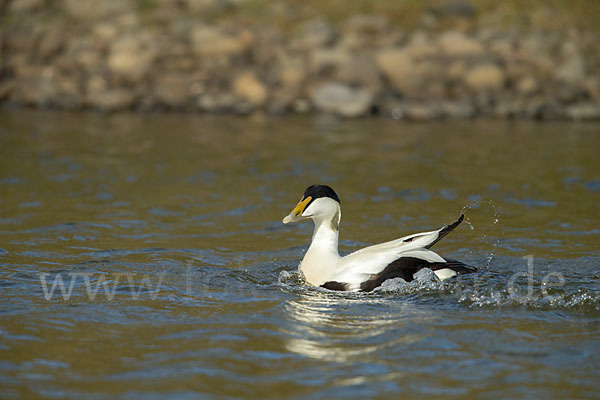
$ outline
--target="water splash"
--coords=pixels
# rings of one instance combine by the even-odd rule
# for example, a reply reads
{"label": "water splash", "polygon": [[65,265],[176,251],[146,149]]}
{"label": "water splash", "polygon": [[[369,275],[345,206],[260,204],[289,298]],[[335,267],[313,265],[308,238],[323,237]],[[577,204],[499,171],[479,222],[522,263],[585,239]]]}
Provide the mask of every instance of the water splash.
{"label": "water splash", "polygon": [[442,290],[444,286],[442,282],[430,268],[423,268],[413,275],[414,279],[412,281],[408,282],[401,278],[397,278],[385,281],[384,281],[382,285],[374,290],[374,293],[398,294],[407,295],[405,294],[421,293]]}
{"label": "water splash", "polygon": [[[416,273],[413,281],[408,282],[401,278],[395,278],[384,281],[382,285],[376,288],[372,293],[377,294],[399,294],[401,295],[434,291],[444,289],[444,285],[432,270],[427,268],[423,268]],[[318,287],[307,286],[303,276],[299,271],[284,271],[280,272],[278,281],[280,285],[289,290],[291,289],[316,290],[320,292],[341,295],[345,294],[347,295],[352,293],[354,298],[357,293],[364,296],[369,296],[369,293],[363,292],[345,292],[333,291]]]}
{"label": "water splash", "polygon": [[413,280],[409,282],[399,278],[384,281],[382,285],[371,292],[347,292],[331,291],[323,288],[307,285],[300,271],[279,271],[278,285],[289,293],[312,297],[324,298],[334,302],[350,300],[372,301],[376,298],[386,298],[392,301],[430,301],[434,298],[450,306],[465,306],[472,309],[486,308],[499,309],[570,310],[572,311],[600,312],[600,293],[588,288],[578,288],[573,286],[553,287],[537,279],[530,282],[524,280],[513,282],[511,277],[505,274],[484,271],[478,274],[462,275],[452,279],[441,281],[432,270],[425,268],[416,273]]}
{"label": "water splash", "polygon": [[466,305],[472,308],[492,307],[493,308],[519,308],[523,307],[531,309],[550,310],[555,310],[559,309],[568,310],[595,311],[600,311],[600,295],[587,289],[580,289],[571,293],[545,294],[523,295],[507,289],[500,289],[488,288],[485,290],[470,288],[465,290],[457,290],[455,294],[459,303]]}
{"label": "water splash", "polygon": [[[491,217],[492,226],[495,227],[499,226],[500,218],[500,208],[493,200],[485,198],[480,198],[464,206],[461,211],[466,217],[465,221],[472,231],[477,229],[475,225],[467,214],[468,211],[478,209],[483,209],[486,216]],[[485,266],[483,269],[489,269],[495,256],[493,248],[497,248],[500,242],[499,235],[496,235],[496,238],[490,241],[489,229],[487,232],[483,230],[481,237],[483,241],[491,242],[491,246],[492,250],[486,256]]]}
{"label": "water splash", "polygon": [[281,285],[288,287],[295,287],[302,286],[306,283],[303,276],[298,270],[292,271],[283,270],[279,273],[278,282]]}

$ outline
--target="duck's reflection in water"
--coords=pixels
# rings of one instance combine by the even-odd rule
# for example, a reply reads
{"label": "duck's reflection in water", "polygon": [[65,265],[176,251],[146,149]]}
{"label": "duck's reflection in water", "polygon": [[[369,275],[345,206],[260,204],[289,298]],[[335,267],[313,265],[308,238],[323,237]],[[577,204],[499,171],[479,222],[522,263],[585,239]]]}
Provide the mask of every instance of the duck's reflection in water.
{"label": "duck's reflection in water", "polygon": [[426,334],[419,329],[437,317],[419,309],[413,304],[396,299],[382,298],[360,294],[345,294],[329,293],[315,289],[308,290],[297,299],[291,300],[286,304],[287,314],[292,323],[288,325],[288,337],[286,346],[289,351],[318,359],[342,361],[350,361],[365,360],[391,346],[405,346],[423,339]]}

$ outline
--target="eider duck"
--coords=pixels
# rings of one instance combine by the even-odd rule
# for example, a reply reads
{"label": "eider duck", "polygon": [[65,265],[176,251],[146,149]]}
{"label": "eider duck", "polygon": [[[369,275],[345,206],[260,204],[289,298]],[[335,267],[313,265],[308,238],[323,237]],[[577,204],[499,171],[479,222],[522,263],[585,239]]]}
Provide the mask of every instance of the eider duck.
{"label": "eider duck", "polygon": [[338,254],[339,225],[341,218],[341,203],[339,197],[331,187],[324,185],[312,185],[306,189],[299,203],[282,221],[285,224],[311,218],[315,226],[311,243],[302,260],[299,269],[308,283],[317,286],[332,290],[369,292],[379,286],[386,280],[399,277],[408,282],[413,280],[413,274],[424,268],[430,268],[441,281],[458,275],[476,272],[477,269],[458,261],[443,258],[429,248],[458,226],[465,219],[462,213],[457,221],[438,230],[414,234],[391,241],[364,248],[343,257]]}

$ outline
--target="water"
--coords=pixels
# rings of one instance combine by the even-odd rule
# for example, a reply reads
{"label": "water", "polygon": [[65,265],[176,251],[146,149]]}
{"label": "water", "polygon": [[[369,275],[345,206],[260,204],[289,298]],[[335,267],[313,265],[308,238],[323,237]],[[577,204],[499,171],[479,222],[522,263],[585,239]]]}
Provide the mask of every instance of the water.
{"label": "water", "polygon": [[[598,125],[556,123],[454,122],[411,124],[375,119],[341,122],[320,117],[261,118],[203,117],[180,115],[112,115],[5,112],[0,120],[0,398],[159,398],[442,398],[597,398],[600,388],[600,170]],[[309,223],[284,227],[280,219],[291,210],[308,184],[330,183],[342,198],[341,250],[345,252],[451,222],[465,208],[466,222],[434,247],[440,254],[480,267],[481,273],[441,283],[425,271],[411,284],[395,281],[369,294],[332,292],[307,286],[295,271],[313,231]]]}

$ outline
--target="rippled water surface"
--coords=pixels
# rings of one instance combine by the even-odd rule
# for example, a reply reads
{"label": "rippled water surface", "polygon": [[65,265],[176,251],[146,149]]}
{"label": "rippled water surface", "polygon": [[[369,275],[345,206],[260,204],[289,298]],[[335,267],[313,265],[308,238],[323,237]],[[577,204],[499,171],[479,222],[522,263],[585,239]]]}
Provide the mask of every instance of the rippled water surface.
{"label": "rippled water surface", "polygon": [[[170,115],[94,115],[6,112],[0,116],[0,398],[153,398],[598,398],[600,384],[600,125],[562,123],[448,122],[413,124],[371,119],[342,122],[318,117],[269,119]],[[467,221],[435,247],[439,253],[481,268],[480,273],[441,283],[424,270],[412,283],[392,282],[369,294],[331,292],[306,286],[295,270],[313,233],[311,223],[284,227],[280,221],[298,201],[305,187],[316,182],[331,184],[342,198],[341,252],[419,231],[434,229],[452,221],[465,208]]]}

